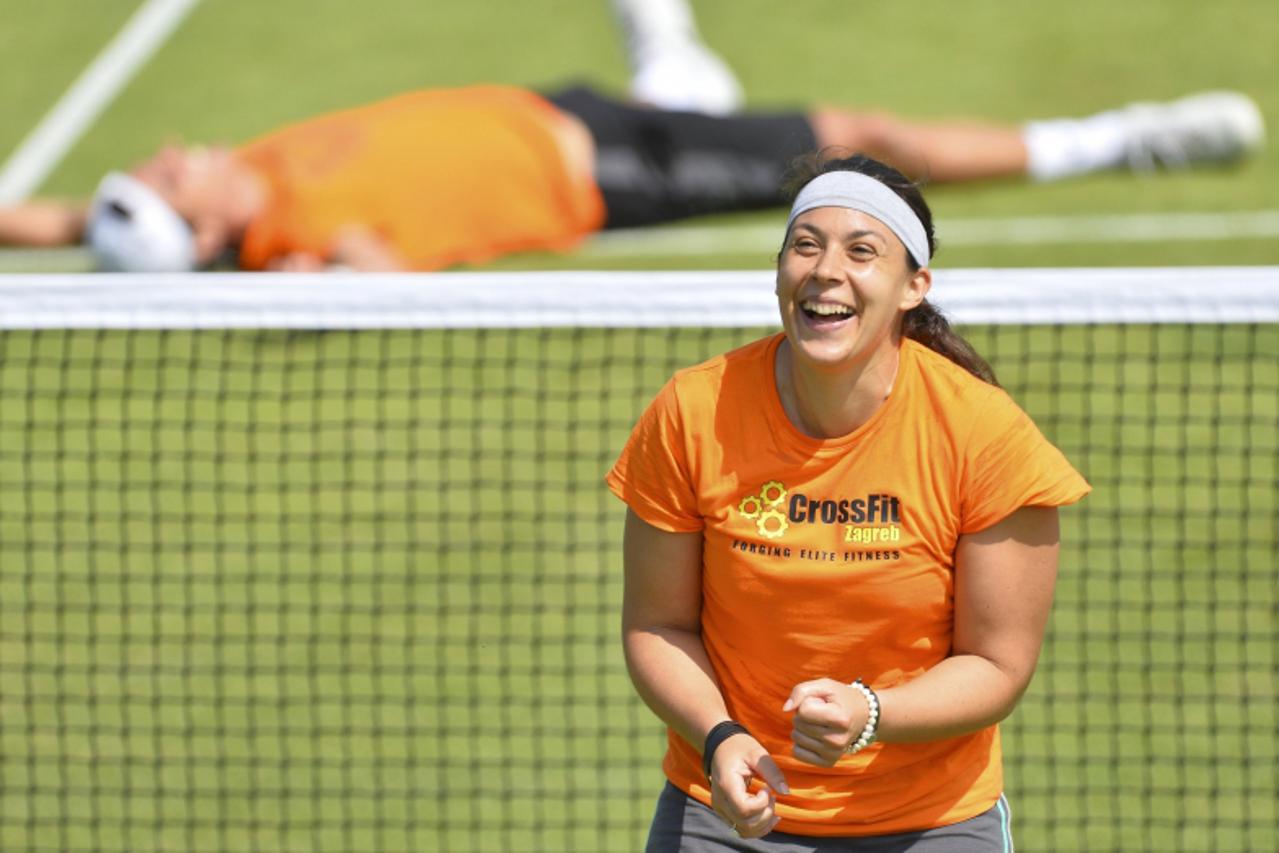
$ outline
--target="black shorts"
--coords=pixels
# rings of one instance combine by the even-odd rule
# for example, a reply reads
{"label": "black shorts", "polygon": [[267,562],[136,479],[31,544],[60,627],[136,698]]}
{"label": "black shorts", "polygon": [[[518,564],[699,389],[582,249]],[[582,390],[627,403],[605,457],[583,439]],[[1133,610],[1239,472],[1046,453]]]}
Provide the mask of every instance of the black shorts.
{"label": "black shorts", "polygon": [[759,839],[742,839],[711,809],[688,796],[668,782],[661,793],[645,849],[649,853],[1014,853],[1007,800],[1002,795],[991,809],[965,821],[932,829],[885,835],[853,837],[828,837],[802,836],[775,831]]}
{"label": "black shorts", "polygon": [[593,134],[596,148],[595,177],[604,198],[607,214],[606,227],[615,228],[659,223],[695,215],[784,205],[779,182],[790,162],[817,147],[811,124],[803,113],[753,113],[724,117],[632,106],[600,96],[588,88],[579,86],[544,95],[558,108],[579,118]]}

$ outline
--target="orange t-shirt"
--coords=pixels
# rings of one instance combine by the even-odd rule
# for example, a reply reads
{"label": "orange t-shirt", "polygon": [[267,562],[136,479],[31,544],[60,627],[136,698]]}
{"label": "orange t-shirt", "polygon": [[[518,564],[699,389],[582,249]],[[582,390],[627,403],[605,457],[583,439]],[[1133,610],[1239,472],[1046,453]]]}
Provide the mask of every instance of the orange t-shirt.
{"label": "orange t-shirt", "polygon": [[[915,678],[947,657],[952,641],[954,554],[959,535],[988,528],[1024,505],[1066,505],[1083,497],[1091,488],[1008,395],[912,340],[903,341],[898,375],[890,396],[869,421],[850,435],[826,441],[805,436],[789,422],[776,391],[773,366],[780,335],[765,339],[676,374],[643,414],[606,483],[638,516],[661,530],[704,533],[702,637],[730,711],[778,761],[793,794],[778,798],[779,830],[805,835],[869,835],[926,829],[965,820],[993,807],[1003,788],[998,726],[960,737],[917,744],[877,743],[827,769],[800,762],[790,755],[791,715],[780,710],[794,685],[823,676],[885,689]],[[698,750],[670,731],[664,769],[673,784],[703,803],[710,800]]]}
{"label": "orange t-shirt", "polygon": [[352,224],[369,228],[385,239],[416,269],[434,269],[465,262],[480,262],[513,251],[568,248],[604,224],[603,200],[587,169],[579,175],[569,168],[561,143],[565,116],[545,99],[519,88],[474,85],[466,88],[420,91],[299,123],[268,135],[239,149],[236,154],[265,180],[270,190],[267,206],[251,223],[241,244],[240,263],[246,269],[264,269],[273,258],[300,251],[327,257],[337,234]]}

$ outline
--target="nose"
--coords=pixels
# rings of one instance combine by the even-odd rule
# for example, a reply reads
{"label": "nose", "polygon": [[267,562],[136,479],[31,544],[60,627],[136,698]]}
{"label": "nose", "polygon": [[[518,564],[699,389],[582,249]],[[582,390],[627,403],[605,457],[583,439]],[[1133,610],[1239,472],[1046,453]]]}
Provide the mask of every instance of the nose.
{"label": "nose", "polygon": [[813,278],[825,282],[838,282],[843,280],[845,276],[845,267],[841,247],[831,244],[824,247],[813,266],[812,273]]}

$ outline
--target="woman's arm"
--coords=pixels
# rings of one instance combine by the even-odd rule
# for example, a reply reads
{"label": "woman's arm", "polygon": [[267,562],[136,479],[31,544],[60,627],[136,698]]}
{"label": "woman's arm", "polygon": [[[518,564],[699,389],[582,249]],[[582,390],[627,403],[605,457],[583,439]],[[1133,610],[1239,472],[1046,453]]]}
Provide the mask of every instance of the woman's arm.
{"label": "woman's arm", "polygon": [[[630,677],[644,702],[669,726],[700,752],[712,727],[730,718],[702,640],[700,628],[703,537],[701,533],[672,533],[653,527],[628,510],[625,528],[624,550],[623,645]],[[726,739],[715,752],[712,793],[715,809],[745,837],[755,837],[770,832],[776,821],[773,811],[774,791],[788,792],[780,770],[754,738],[739,734]],[[750,779],[758,777],[768,786],[750,794]]]}
{"label": "woman's arm", "polygon": [[[880,703],[879,739],[886,742],[918,742],[969,734],[1004,719],[1011,712],[1032,678],[1049,615],[1056,577],[1059,546],[1059,528],[1056,508],[1024,507],[988,529],[961,537],[956,550],[954,635],[951,655],[916,680],[878,692]],[[828,678],[797,685],[784,710],[795,710],[794,754],[803,760],[825,766],[833,764],[860,733],[868,715],[867,703],[858,691]]]}
{"label": "woman's arm", "polygon": [[0,208],[0,245],[6,245],[43,248],[78,244],[83,237],[88,207],[87,203],[52,200],[33,200]]}
{"label": "woman's arm", "polygon": [[630,676],[644,702],[667,724],[698,749],[712,727],[729,717],[700,634],[702,533],[672,533],[651,526],[628,509],[624,537],[623,645]]}
{"label": "woman's arm", "polygon": [[369,227],[357,225],[350,225],[340,230],[334,243],[330,263],[356,271],[371,272],[396,272],[408,269],[408,264],[388,240]]}
{"label": "woman's arm", "polygon": [[331,270],[347,270],[361,272],[399,272],[407,269],[407,264],[386,239],[369,229],[359,226],[347,226],[338,230],[327,257],[309,251],[299,251],[275,257],[267,265],[268,271],[310,273]]}

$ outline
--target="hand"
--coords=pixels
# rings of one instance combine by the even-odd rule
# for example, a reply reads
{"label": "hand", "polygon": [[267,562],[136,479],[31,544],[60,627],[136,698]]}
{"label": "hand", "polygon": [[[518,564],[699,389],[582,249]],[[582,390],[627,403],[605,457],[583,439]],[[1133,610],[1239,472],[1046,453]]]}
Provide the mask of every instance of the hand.
{"label": "hand", "polygon": [[387,240],[371,229],[360,226],[347,226],[339,231],[335,240],[332,253],[332,261],[353,270],[372,272],[395,272],[405,270],[408,265]]}
{"label": "hand", "polygon": [[792,754],[801,761],[823,767],[833,766],[862,732],[869,715],[869,706],[860,692],[846,684],[830,679],[824,678],[802,683],[794,687],[783,708],[783,712],[794,711],[792,735],[793,747]]}
{"label": "hand", "polygon": [[[746,734],[736,734],[723,741],[714,752],[712,770],[712,808],[741,838],[759,838],[771,832],[779,820],[775,813],[776,793],[789,794],[789,788],[779,767],[758,741]],[[752,785],[753,780],[763,784]]]}
{"label": "hand", "polygon": [[304,273],[321,272],[326,268],[325,260],[314,254],[305,252],[295,252],[273,258],[266,267],[271,271],[280,272]]}

